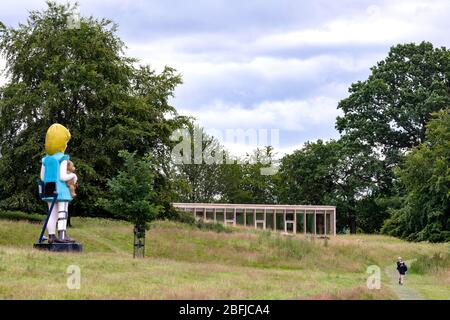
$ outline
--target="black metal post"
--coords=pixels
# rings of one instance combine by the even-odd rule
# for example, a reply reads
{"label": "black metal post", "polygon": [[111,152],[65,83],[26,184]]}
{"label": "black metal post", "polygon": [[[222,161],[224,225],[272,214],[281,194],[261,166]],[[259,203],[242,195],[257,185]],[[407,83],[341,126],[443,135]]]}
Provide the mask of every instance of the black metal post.
{"label": "black metal post", "polygon": [[134,229],[134,248],[133,257],[136,258],[143,258],[145,254],[145,230],[146,229],[141,226],[135,226]]}

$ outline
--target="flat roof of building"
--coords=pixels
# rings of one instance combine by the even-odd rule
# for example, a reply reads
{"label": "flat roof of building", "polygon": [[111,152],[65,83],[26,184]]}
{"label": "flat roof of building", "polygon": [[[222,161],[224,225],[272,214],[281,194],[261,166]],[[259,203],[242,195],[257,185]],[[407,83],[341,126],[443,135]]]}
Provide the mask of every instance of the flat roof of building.
{"label": "flat roof of building", "polygon": [[305,210],[310,209],[335,210],[336,206],[320,205],[285,205],[263,204],[237,204],[215,203],[172,203],[173,207],[192,208],[204,208],[208,209],[221,208],[253,209],[264,209],[275,210],[280,209],[301,210],[301,209]]}

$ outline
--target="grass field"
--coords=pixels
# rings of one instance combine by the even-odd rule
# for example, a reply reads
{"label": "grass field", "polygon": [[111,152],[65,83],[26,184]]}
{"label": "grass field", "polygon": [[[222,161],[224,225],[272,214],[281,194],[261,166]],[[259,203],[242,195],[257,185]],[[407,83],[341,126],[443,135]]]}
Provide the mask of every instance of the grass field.
{"label": "grass field", "polygon": [[[162,221],[155,222],[146,237],[146,259],[132,259],[132,226],[126,222],[87,218],[74,218],[68,234],[83,243],[84,252],[80,254],[54,253],[42,252],[31,249],[38,236],[41,224],[30,221],[14,221],[9,219],[0,219],[0,298],[5,299],[398,299],[395,288],[383,273],[381,290],[369,290],[366,286],[367,277],[366,268],[370,265],[378,265],[381,269],[394,262],[399,254],[405,259],[417,259],[422,264],[431,256],[443,257],[445,262],[436,269],[417,265],[418,273],[410,273],[407,277],[408,285],[427,299],[450,299],[450,287],[448,259],[450,244],[409,243],[390,237],[374,235],[344,235],[330,238],[327,243],[318,239],[313,240],[300,236],[286,236],[271,232],[235,228],[229,233],[200,230],[196,227],[174,222]],[[78,265],[81,270],[81,289],[69,290],[66,285],[68,276],[66,272],[68,265]]]}

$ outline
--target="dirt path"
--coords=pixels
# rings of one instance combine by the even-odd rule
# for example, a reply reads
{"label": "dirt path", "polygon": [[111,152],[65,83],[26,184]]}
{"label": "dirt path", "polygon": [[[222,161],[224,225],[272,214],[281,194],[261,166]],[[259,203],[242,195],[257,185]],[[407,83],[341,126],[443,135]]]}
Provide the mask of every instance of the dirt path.
{"label": "dirt path", "polygon": [[[414,289],[408,288],[407,284],[408,282],[408,277],[406,274],[405,285],[398,285],[398,272],[396,269],[395,262],[391,265],[386,267],[384,271],[390,280],[393,289],[401,300],[423,300],[423,297],[416,291]],[[416,259],[405,261],[408,267]]]}

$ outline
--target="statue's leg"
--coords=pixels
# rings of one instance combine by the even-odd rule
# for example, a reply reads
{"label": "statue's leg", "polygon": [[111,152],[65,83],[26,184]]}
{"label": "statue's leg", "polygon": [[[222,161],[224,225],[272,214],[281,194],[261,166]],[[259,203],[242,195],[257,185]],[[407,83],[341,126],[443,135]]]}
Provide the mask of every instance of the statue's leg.
{"label": "statue's leg", "polygon": [[[56,226],[58,219],[58,209],[56,205],[54,205],[48,221],[47,226],[48,233],[49,237],[48,241],[50,242],[48,243],[53,243],[56,239],[55,233],[56,235]],[[48,201],[48,206],[50,210],[50,208],[52,203]]]}
{"label": "statue's leg", "polygon": [[57,242],[62,243],[71,243],[76,241],[72,239],[71,239],[67,236],[66,227],[67,229],[68,208],[68,202],[59,202],[57,203],[58,211],[58,237]]}

